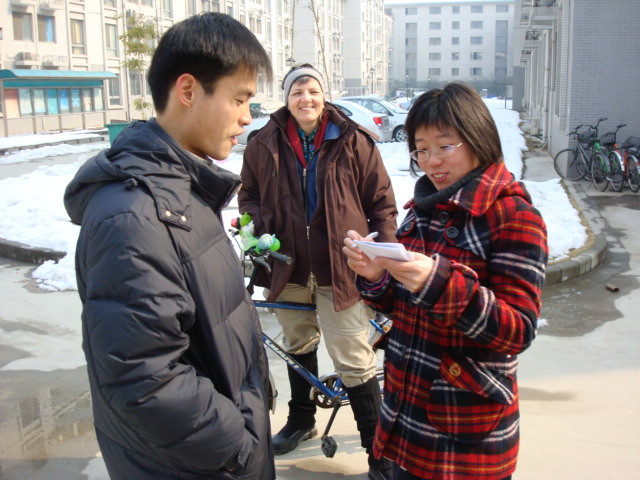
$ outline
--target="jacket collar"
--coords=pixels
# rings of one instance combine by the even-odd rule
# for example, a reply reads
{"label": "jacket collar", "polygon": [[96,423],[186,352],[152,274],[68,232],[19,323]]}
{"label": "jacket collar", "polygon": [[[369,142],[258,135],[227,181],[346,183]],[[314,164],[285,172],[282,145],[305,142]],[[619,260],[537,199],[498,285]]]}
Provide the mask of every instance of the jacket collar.
{"label": "jacket collar", "polygon": [[152,119],[147,122],[142,121],[134,122],[118,137],[111,149],[102,152],[83,165],[65,191],[65,204],[72,220],[79,224],[86,206],[92,194],[99,188],[105,184],[119,181],[124,183],[126,188],[133,188],[140,184],[146,186],[154,200],[159,220],[190,230],[191,226],[191,193],[198,194],[217,214],[227,204],[240,186],[239,176],[192,154],[181,147]]}
{"label": "jacket collar", "polygon": [[512,184],[515,179],[502,160],[488,166],[484,169],[480,168],[475,170],[455,184],[442,191],[437,191],[426,175],[422,176],[416,183],[414,198],[410,203],[417,206],[426,211],[430,210],[437,205],[452,204],[466,210],[473,216],[481,216],[487,211],[508,185]]}

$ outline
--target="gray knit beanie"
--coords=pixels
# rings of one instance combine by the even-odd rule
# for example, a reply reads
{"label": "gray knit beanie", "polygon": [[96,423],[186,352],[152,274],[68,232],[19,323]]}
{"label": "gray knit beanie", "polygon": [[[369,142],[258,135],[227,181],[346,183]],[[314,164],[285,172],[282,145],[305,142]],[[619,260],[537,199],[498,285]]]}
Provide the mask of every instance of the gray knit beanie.
{"label": "gray knit beanie", "polygon": [[326,97],[326,90],[322,76],[316,69],[310,66],[305,65],[290,71],[286,76],[283,82],[283,89],[285,106],[288,106],[288,96],[293,85],[296,81],[303,77],[311,77],[317,80],[322,90],[324,96]]}

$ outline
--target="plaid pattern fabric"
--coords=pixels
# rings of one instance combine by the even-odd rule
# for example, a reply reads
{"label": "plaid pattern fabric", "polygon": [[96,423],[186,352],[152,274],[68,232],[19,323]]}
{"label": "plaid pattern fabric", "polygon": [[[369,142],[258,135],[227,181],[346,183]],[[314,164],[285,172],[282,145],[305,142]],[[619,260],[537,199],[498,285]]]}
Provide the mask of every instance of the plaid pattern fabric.
{"label": "plaid pattern fabric", "polygon": [[447,201],[430,212],[421,211],[413,201],[408,203],[409,212],[396,234],[407,249],[432,256],[436,265],[422,292],[412,293],[388,275],[373,285],[358,277],[357,284],[367,303],[394,319],[385,350],[384,399],[374,447],[375,455],[388,457],[418,477],[436,480],[499,480],[512,474],[516,465],[519,437],[518,391],[516,378],[517,356],[533,342],[541,305],[540,298],[548,256],[546,227],[523,184],[515,181],[502,162],[487,167],[482,175],[472,180]]}

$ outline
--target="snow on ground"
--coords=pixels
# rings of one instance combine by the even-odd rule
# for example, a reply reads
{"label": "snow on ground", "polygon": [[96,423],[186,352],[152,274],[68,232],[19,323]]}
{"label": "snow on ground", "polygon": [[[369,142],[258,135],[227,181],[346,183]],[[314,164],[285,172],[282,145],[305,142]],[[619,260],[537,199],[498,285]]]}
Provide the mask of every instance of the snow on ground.
{"label": "snow on ground", "polygon": [[[64,144],[19,151],[0,157],[0,164],[27,162],[41,158],[72,153],[84,153],[76,163],[46,166],[42,166],[27,174],[0,181],[0,237],[32,246],[48,248],[68,253],[59,263],[46,262],[35,270],[33,275],[38,281],[41,288],[54,291],[76,289],[73,258],[79,227],[71,223],[64,208],[62,200],[64,189],[82,163],[109,144],[99,143],[73,145]],[[525,182],[547,225],[551,259],[557,259],[567,256],[570,250],[581,247],[587,240],[586,231],[557,178],[544,182]],[[526,148],[524,137],[518,126],[519,114],[506,108],[504,100],[486,99],[499,130],[506,163],[511,172],[519,179],[522,174],[522,153]],[[390,143],[379,144],[380,152],[390,175],[396,196],[401,219],[404,215],[403,205],[412,197],[415,180],[408,172],[408,152],[407,143]],[[16,145],[29,145],[28,137],[34,137],[33,142],[43,143],[43,136],[50,143],[59,139],[72,138],[89,133],[8,137],[0,140],[0,148],[9,148],[14,140]],[[234,152],[228,159],[217,163],[236,173],[241,172],[242,152]],[[236,200],[222,214],[227,225],[238,213]]]}

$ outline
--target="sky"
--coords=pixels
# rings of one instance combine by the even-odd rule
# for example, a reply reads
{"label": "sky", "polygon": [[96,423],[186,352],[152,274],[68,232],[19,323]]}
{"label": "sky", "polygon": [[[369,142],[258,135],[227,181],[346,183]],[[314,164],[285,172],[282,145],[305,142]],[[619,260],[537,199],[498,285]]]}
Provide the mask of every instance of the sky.
{"label": "sky", "polygon": [[[74,270],[74,253],[79,227],[71,223],[63,205],[63,191],[79,167],[101,149],[108,148],[108,143],[46,146],[0,155],[0,173],[3,165],[22,164],[28,173],[0,180],[0,237],[32,246],[48,248],[68,253],[57,264],[49,261],[35,268],[32,274],[39,287],[52,293],[77,289]],[[58,369],[71,370],[84,366],[86,362],[81,347],[81,323],[78,318],[51,318],[48,330],[45,342],[42,334],[26,329],[7,331],[0,329],[0,345],[9,345],[25,352],[25,356],[10,362],[0,368],[6,371],[34,370],[50,372]],[[570,202],[557,177],[545,182],[525,181],[534,203],[543,216],[548,229],[550,256],[553,260],[565,257],[571,249],[582,247],[588,238],[578,213]],[[526,148],[524,137],[518,126],[519,114],[505,108],[505,100],[485,99],[499,129],[506,164],[516,178],[521,179],[523,152]],[[405,213],[403,206],[412,196],[415,179],[408,173],[408,150],[406,142],[377,144],[391,178],[399,210],[399,224]],[[43,144],[96,134],[89,132],[67,132],[60,134],[14,136],[0,139],[0,150],[23,145]],[[91,480],[104,480],[108,478],[101,457],[90,461],[83,473]],[[232,153],[228,159],[218,164],[239,174],[242,160],[241,153]],[[235,198],[223,213],[225,225],[239,215]],[[77,162],[37,166],[45,159],[68,158],[68,154],[76,154]],[[540,318],[538,326],[543,327],[548,322]]]}

